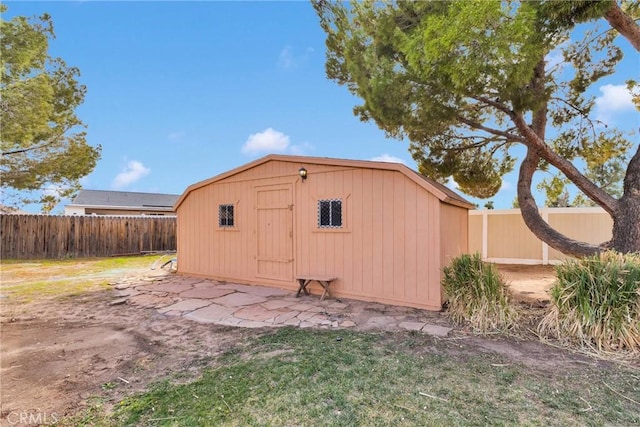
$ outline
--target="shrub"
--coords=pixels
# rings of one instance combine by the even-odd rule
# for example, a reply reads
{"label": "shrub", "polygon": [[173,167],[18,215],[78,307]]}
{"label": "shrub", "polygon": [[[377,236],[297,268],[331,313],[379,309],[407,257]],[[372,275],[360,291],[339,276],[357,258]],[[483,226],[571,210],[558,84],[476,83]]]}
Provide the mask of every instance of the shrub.
{"label": "shrub", "polygon": [[517,313],[514,308],[509,302],[509,292],[503,279],[494,265],[483,262],[478,253],[472,255],[464,254],[452,260],[451,264],[443,270],[444,274],[442,285],[448,297],[448,310],[453,321],[459,324],[468,322],[476,332],[484,333],[497,330],[503,330],[513,327],[517,319]]}
{"label": "shrub", "polygon": [[556,268],[558,281],[551,291],[551,303],[549,311],[538,327],[541,336],[550,335],[559,339],[603,350],[629,350],[634,352],[640,350],[640,255],[606,252],[598,255],[578,260],[569,260]]}

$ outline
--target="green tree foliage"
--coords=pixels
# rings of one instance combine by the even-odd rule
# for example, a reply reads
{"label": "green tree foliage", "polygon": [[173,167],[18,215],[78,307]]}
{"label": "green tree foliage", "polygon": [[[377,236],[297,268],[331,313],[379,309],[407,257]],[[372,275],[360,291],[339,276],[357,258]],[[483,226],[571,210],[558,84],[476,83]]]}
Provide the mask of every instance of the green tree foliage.
{"label": "green tree foliage", "polygon": [[[327,36],[326,75],[364,100],[353,112],[364,121],[374,121],[389,137],[406,138],[421,173],[442,181],[452,176],[465,193],[484,198],[493,196],[500,188],[502,176],[517,165],[513,150],[518,144],[527,150],[519,165],[518,201],[525,223],[538,237],[564,253],[582,256],[598,251],[596,246],[571,240],[550,227],[541,217],[531,192],[532,178],[537,170],[557,170],[595,203],[603,207],[614,219],[612,246],[621,251],[640,251],[640,227],[636,220],[640,214],[640,150],[625,165],[624,194],[617,200],[579,165],[586,164],[595,171],[620,158],[633,145],[618,131],[596,127],[591,119],[595,99],[585,94],[588,88],[604,76],[612,74],[623,53],[614,40],[618,32],[595,29],[576,39],[569,38],[576,23],[603,17],[635,45],[640,28],[615,1],[580,1],[562,5],[550,1],[525,2],[490,0],[463,0],[379,3],[374,1],[347,3],[314,0],[314,5]],[[552,53],[560,53],[568,66],[564,68],[547,60]]]}
{"label": "green tree foliage", "polygon": [[2,175],[2,193],[5,200],[12,194],[16,197],[10,204],[42,203],[44,212],[51,210],[61,197],[69,197],[80,188],[79,179],[93,170],[100,156],[100,147],[92,147],[86,143],[86,133],[81,130],[84,126],[74,111],[84,100],[86,88],[77,81],[79,70],[73,67],[68,67],[61,58],[53,58],[48,55],[49,40],[54,38],[53,24],[49,15],[45,14],[37,18],[15,17],[8,21],[0,20],[1,64],[0,88],[2,97],[0,105],[0,119],[2,124],[0,148],[0,171]]}

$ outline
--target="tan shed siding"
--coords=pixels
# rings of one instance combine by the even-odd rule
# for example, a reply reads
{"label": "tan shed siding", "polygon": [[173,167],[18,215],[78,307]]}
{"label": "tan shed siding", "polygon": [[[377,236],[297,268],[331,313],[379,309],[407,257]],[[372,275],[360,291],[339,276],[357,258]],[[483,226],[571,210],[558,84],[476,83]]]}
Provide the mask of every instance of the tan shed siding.
{"label": "tan shed siding", "polygon": [[[590,213],[586,212],[578,213],[555,213],[551,212],[549,215],[549,225],[561,233],[573,239],[593,244],[599,244],[608,241],[612,238],[612,230],[613,222],[611,217],[605,212],[596,212]],[[569,257],[554,249],[549,246],[549,260],[563,260]]]}
{"label": "tan shed siding", "polygon": [[406,283],[415,283],[417,286],[407,286],[404,298],[408,300],[417,300],[418,291],[417,287],[421,286],[420,279],[417,274],[418,265],[421,261],[418,256],[417,249],[417,242],[418,238],[416,231],[419,216],[417,210],[417,203],[418,191],[422,191],[415,184],[413,185],[406,185],[404,193],[405,198],[404,203],[404,216],[406,225],[402,230],[402,239],[404,243],[404,248],[403,265],[404,279]]}
{"label": "tan shed siding", "polygon": [[441,204],[441,225],[440,229],[442,250],[441,269],[450,264],[452,259],[464,253],[468,253],[469,248],[468,241],[468,213],[467,209],[445,204]]}
{"label": "tan shed siding", "polygon": [[[335,275],[338,279],[335,284],[336,293],[374,300],[435,307],[439,306],[439,252],[438,231],[439,201],[400,173],[392,171],[359,169],[352,169],[310,173],[306,182],[297,186],[297,247],[296,256],[297,274],[312,274]],[[341,198],[343,202],[343,227],[339,229],[318,229],[317,224],[317,200]]]}
{"label": "tan shed siding", "polygon": [[482,227],[483,227],[481,215],[468,215],[468,239],[469,253],[482,253],[482,233],[483,235]]}
{"label": "tan shed siding", "polygon": [[[178,214],[179,232],[178,236],[179,272],[241,282],[271,284],[295,290],[297,286],[293,280],[286,282],[259,277],[256,267],[257,188],[268,186],[290,186],[292,200],[293,274],[333,275],[339,279],[332,286],[335,295],[435,309],[441,306],[440,285],[441,246],[440,227],[441,203],[438,198],[398,171],[300,163],[272,160],[192,191],[180,206]],[[343,227],[338,229],[318,228],[318,200],[343,199]],[[218,226],[218,204],[235,204],[236,230],[221,230]],[[461,242],[451,242],[446,251],[454,252],[466,244],[466,237],[456,236]],[[297,173],[302,165],[308,170],[308,179],[302,182]],[[453,212],[467,211],[454,207]],[[312,290],[318,290],[314,283]]]}
{"label": "tan shed siding", "polygon": [[512,214],[489,216],[487,233],[488,237],[488,258],[497,258],[536,259],[541,259],[542,255],[542,250],[540,245],[532,232],[528,229],[519,212]]}

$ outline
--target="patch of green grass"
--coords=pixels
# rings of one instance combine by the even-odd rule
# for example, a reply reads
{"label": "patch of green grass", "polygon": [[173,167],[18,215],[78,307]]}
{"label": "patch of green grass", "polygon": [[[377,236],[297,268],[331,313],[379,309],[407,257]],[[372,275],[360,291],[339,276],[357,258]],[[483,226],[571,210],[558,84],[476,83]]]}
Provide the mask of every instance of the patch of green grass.
{"label": "patch of green grass", "polygon": [[29,302],[40,298],[61,297],[66,297],[106,288],[109,282],[136,271],[143,272],[151,269],[152,265],[162,257],[155,256],[137,256],[123,257],[26,261],[2,260],[0,264],[2,277],[1,293],[6,297],[19,300],[23,302]]}
{"label": "patch of green grass", "polygon": [[[574,371],[542,372],[528,366],[511,364],[499,355],[483,353],[471,355],[444,351],[418,353],[412,341],[401,341],[393,334],[368,334],[345,331],[324,331],[283,328],[235,348],[218,358],[215,368],[206,369],[201,378],[191,383],[175,384],[168,380],[158,383],[147,392],[127,398],[117,405],[114,413],[93,419],[96,425],[212,426],[329,425],[335,426],[496,425],[628,425],[640,423],[640,410],[631,400],[640,401],[638,373],[618,368],[576,367]],[[428,344],[429,338],[424,337],[422,345]]]}

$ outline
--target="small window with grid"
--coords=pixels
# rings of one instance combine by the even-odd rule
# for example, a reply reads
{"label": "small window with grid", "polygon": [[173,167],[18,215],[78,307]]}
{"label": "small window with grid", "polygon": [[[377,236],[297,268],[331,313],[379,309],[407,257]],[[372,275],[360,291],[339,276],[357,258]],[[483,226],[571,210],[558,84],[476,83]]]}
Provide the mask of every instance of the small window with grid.
{"label": "small window with grid", "polygon": [[329,200],[318,200],[318,228],[341,228],[343,224],[342,217],[342,199],[333,199]]}
{"label": "small window with grid", "polygon": [[234,227],[234,205],[228,204],[224,205],[219,205],[219,227]]}

